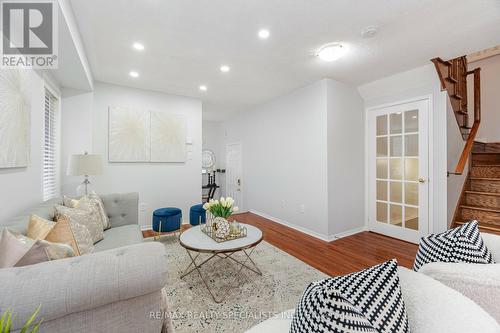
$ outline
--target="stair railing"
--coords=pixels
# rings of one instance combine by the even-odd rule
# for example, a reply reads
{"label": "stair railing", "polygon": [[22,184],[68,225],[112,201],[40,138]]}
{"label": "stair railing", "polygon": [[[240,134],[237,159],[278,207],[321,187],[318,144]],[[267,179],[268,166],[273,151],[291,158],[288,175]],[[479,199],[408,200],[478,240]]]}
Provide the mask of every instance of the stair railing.
{"label": "stair railing", "polygon": [[[454,172],[448,172],[448,175],[462,175],[471,154],[474,142],[480,125],[481,119],[480,72],[480,67],[470,71],[467,70],[467,61],[465,56],[446,61],[440,58],[436,58],[431,60],[434,64],[441,83],[441,89],[447,91],[450,98],[450,101],[460,130],[465,141],[465,144],[459,160],[455,168]],[[474,102],[473,123],[472,127],[469,127],[469,117],[467,95],[467,79],[468,75],[473,75],[474,93]]]}

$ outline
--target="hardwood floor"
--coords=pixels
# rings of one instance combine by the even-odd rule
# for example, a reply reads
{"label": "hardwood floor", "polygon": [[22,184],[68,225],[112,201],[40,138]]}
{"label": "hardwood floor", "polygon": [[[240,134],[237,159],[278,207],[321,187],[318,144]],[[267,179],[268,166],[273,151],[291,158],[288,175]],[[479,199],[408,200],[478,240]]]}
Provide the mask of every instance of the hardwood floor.
{"label": "hardwood floor", "polygon": [[339,239],[333,242],[325,242],[291,228],[287,227],[251,213],[237,214],[236,219],[241,222],[250,224],[258,227],[263,231],[265,240],[271,244],[292,255],[323,272],[330,275],[342,275],[363,269],[394,258],[398,260],[399,265],[411,268],[417,251],[417,245],[370,232],[363,232]]}
{"label": "hardwood floor", "polygon": [[[252,213],[244,213],[234,216],[238,221],[256,226],[262,230],[264,235],[264,240],[317,269],[329,275],[342,275],[363,269],[394,258],[398,260],[399,265],[411,268],[417,251],[417,245],[371,232],[363,232],[339,239],[333,242],[325,242],[296,230],[271,221]],[[152,237],[152,230],[142,232],[145,237]]]}

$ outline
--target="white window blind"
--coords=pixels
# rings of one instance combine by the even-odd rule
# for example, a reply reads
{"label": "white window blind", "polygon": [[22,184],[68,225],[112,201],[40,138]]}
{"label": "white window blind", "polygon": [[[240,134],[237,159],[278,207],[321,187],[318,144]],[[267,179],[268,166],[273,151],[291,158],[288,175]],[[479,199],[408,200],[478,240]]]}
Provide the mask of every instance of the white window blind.
{"label": "white window blind", "polygon": [[57,151],[56,140],[56,114],[58,99],[47,89],[45,90],[44,121],[45,125],[44,146],[43,173],[43,197],[44,201],[54,198],[57,194],[56,188],[57,186],[57,166],[56,162],[57,160],[56,155]]}

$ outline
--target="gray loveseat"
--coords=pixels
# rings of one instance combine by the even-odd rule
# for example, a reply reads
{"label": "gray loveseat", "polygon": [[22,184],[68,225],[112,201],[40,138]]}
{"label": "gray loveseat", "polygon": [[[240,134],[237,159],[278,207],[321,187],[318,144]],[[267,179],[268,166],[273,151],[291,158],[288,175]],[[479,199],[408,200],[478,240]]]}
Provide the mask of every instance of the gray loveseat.
{"label": "gray loveseat", "polygon": [[[40,317],[45,318],[40,332],[60,333],[95,332],[139,332],[143,333],[152,332],[158,333],[170,327],[169,320],[157,312],[167,311],[167,304],[165,296],[162,291],[167,279],[167,262],[164,245],[152,242],[144,242],[138,221],[138,193],[105,195],[101,197],[111,222],[111,229],[105,231],[103,240],[95,244],[94,253],[72,258],[52,261],[24,267],[0,269],[0,313],[11,308],[16,316],[12,326],[13,332],[17,332],[23,323],[41,303]],[[47,219],[54,218],[54,204],[62,204],[62,199],[53,199],[30,208],[15,218],[0,223],[0,229],[6,227],[26,234],[30,214],[35,214]]]}

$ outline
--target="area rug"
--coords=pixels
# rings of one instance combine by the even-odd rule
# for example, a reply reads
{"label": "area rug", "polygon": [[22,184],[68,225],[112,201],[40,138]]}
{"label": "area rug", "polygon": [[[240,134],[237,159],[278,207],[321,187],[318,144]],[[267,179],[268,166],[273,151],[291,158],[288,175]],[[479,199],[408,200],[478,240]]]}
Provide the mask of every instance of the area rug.
{"label": "area rug", "polygon": [[[186,252],[175,237],[169,237],[160,240],[166,247],[168,255],[169,271],[168,283],[165,288],[169,300],[171,315],[176,333],[186,333],[201,332],[206,333],[227,332],[234,333],[243,332],[273,315],[295,307],[302,293],[309,283],[326,277],[326,275],[299,260],[264,241],[259,244],[251,256],[263,274],[262,276],[245,269],[233,288],[229,286],[234,280],[239,267],[232,260],[212,260],[202,267],[202,272],[216,295],[225,295],[226,299],[222,303],[218,304],[213,301],[196,271],[185,277],[181,281],[180,277],[191,261]],[[204,254],[197,259],[198,263],[209,256]],[[234,254],[236,259],[243,260],[244,255]]]}

